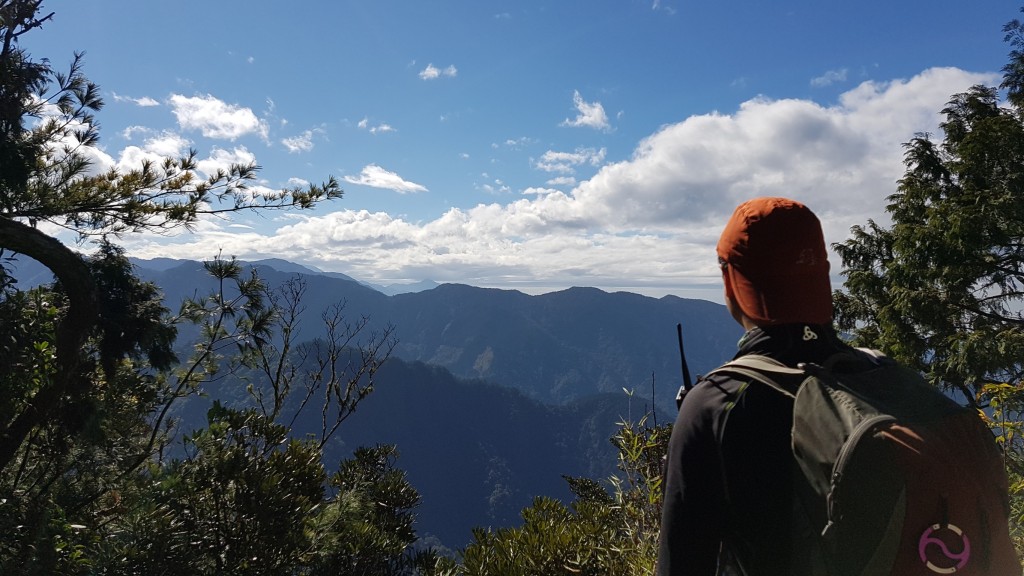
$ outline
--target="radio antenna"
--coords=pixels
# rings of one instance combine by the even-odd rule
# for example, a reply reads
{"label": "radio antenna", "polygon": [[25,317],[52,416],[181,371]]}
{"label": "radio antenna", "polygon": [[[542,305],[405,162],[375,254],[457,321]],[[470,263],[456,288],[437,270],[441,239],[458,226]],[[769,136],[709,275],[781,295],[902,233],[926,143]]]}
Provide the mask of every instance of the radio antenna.
{"label": "radio antenna", "polygon": [[684,390],[689,391],[693,386],[685,355],[681,322],[677,326],[677,332],[679,349],[680,355]]}

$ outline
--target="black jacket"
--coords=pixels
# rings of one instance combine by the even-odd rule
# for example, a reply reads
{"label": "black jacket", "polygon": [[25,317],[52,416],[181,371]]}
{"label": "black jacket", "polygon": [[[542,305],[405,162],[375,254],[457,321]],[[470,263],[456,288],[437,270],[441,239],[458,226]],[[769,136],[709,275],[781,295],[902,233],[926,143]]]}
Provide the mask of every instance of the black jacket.
{"label": "black jacket", "polygon": [[[657,571],[658,576],[712,576],[717,573],[720,554],[738,559],[750,574],[785,575],[798,573],[793,566],[800,563],[799,552],[792,550],[793,532],[807,529],[807,517],[802,517],[803,525],[795,527],[794,482],[803,482],[791,451],[792,400],[765,385],[719,375],[700,381],[684,398],[672,432],[666,464],[665,493]],[[767,355],[793,367],[800,363],[820,363],[848,347],[839,340],[830,326],[794,324],[750,330],[742,339],[737,357],[749,354]]]}

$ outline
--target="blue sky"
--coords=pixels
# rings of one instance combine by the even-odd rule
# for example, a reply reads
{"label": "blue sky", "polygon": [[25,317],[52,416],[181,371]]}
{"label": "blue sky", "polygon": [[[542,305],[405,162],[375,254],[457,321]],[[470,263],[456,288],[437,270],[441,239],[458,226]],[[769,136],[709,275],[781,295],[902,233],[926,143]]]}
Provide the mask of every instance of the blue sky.
{"label": "blue sky", "polygon": [[282,258],[382,284],[432,280],[540,292],[578,286],[721,300],[713,245],[734,205],[752,196],[785,195],[804,201],[822,217],[828,241],[842,241],[852,225],[885,219],[884,206],[903,170],[901,145],[919,132],[938,133],[939,111],[951,95],[977,83],[996,84],[1009,51],[1000,29],[1019,15],[1019,6],[1006,1],[920,0],[727,0],[479,1],[345,0],[293,2],[80,0],[44,3],[55,19],[21,39],[27,51],[60,67],[77,50],[86,52],[85,71],[102,89],[107,106],[97,115],[103,140],[94,157],[98,168],[135,166],[143,159],[196,149],[206,171],[231,161],[252,160],[262,166],[259,185],[272,189],[337,176],[345,189],[345,198],[302,213],[243,214],[203,222],[195,232],[173,236],[126,235],[120,240],[133,256],[208,259],[219,252],[245,259]]}

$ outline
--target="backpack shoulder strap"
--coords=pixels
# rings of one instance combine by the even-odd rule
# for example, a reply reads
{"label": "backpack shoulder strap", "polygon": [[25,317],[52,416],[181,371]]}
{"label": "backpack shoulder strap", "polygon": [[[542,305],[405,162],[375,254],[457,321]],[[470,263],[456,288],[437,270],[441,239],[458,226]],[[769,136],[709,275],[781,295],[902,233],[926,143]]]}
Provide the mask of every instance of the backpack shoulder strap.
{"label": "backpack shoulder strap", "polygon": [[879,350],[863,347],[853,349],[869,357],[877,363],[889,361],[889,357]]}
{"label": "backpack shoulder strap", "polygon": [[739,357],[704,375],[705,378],[715,374],[726,374],[745,378],[762,383],[790,397],[795,397],[800,385],[806,376],[819,375],[841,366],[846,368],[855,367],[854,371],[864,370],[868,366],[879,367],[893,362],[880,351],[864,348],[858,348],[847,352],[837,352],[820,366],[813,364],[802,365],[798,368],[789,367],[775,359],[764,355],[750,354]]}
{"label": "backpack shoulder strap", "polygon": [[852,348],[847,351],[837,353],[827,360],[823,367],[830,369],[843,365],[849,368],[854,368],[854,371],[860,371],[895,364],[893,360],[880,351],[875,349],[865,348]]}
{"label": "backpack shoulder strap", "polygon": [[726,374],[750,379],[764,384],[788,396],[795,397],[799,384],[799,380],[794,387],[793,383],[796,378],[806,376],[806,370],[789,367],[774,359],[766,356],[750,354],[737,358],[706,374],[705,378],[714,374]]}

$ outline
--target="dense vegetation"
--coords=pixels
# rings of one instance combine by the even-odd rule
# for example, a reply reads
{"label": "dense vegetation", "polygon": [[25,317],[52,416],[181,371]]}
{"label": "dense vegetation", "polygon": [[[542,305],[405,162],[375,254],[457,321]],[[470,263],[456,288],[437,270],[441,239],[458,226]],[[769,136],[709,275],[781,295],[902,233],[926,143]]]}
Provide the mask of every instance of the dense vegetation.
{"label": "dense vegetation", "polygon": [[[335,179],[310,188],[252,193],[256,166],[240,164],[204,177],[197,173],[195,152],[132,170],[96,172],[86,153],[99,137],[93,115],[102,105],[98,88],[84,76],[80,54],[64,72],[22,50],[21,38],[50,19],[36,0],[3,0],[0,11],[0,248],[32,257],[49,268],[57,279],[55,285],[20,291],[6,269],[0,275],[0,398],[0,574],[395,574],[434,564],[430,551],[411,551],[413,513],[419,497],[397,465],[394,446],[365,447],[343,462],[324,463],[322,449],[373,386],[374,375],[395,346],[390,330],[364,334],[365,319],[349,320],[340,306],[324,311],[325,338],[302,344],[292,339],[304,286],[296,282],[273,291],[231,259],[206,263],[217,289],[186,302],[174,314],[164,307],[154,286],[139,281],[115,241],[119,234],[190,227],[203,215],[242,210],[302,209],[342,195]],[[250,400],[243,408],[214,404],[201,430],[177,430],[173,414],[180,401],[221,384],[245,382]],[[62,230],[97,239],[101,248],[90,257],[81,256],[42,230]],[[293,439],[290,425],[303,410],[316,415],[318,432]],[[195,326],[200,337],[184,352],[173,347],[179,326]]]}
{"label": "dense vegetation", "polygon": [[[540,496],[523,512],[520,526],[474,531],[471,543],[451,558],[418,543],[413,523],[419,496],[400,468],[396,446],[363,447],[343,462],[325,462],[324,449],[374,385],[374,377],[395,346],[391,331],[370,332],[365,318],[349,319],[340,305],[324,311],[325,338],[299,343],[294,338],[304,287],[296,281],[273,291],[231,259],[214,258],[206,265],[218,288],[173,312],[165,308],[155,287],[136,278],[116,240],[119,234],[190,226],[205,214],[244,210],[301,209],[342,196],[334,179],[308,189],[249,194],[257,167],[240,165],[210,176],[197,173],[195,153],[129,171],[94,174],[84,151],[100,137],[92,116],[102,105],[98,88],[83,75],[81,55],[63,72],[25,52],[19,40],[49,18],[38,0],[0,0],[0,249],[33,257],[54,272],[56,284],[21,291],[5,269],[0,277],[0,574],[616,574],[651,574],[660,514],[660,464],[669,428],[624,421],[613,442],[619,453],[619,474],[611,481],[567,477],[575,500],[568,504]],[[941,144],[922,134],[907,144],[907,170],[888,206],[892,226],[868,223],[836,248],[843,260],[846,289],[836,293],[840,327],[925,372],[935,385],[953,390],[988,417],[999,435],[1014,482],[1014,530],[1024,545],[1024,444],[1019,429],[1024,400],[1021,359],[1024,355],[1024,202],[1024,24],[1013,20],[1005,29],[1012,49],[1001,88],[1008,94],[1002,106],[996,88],[977,86],[950,99]],[[244,389],[245,403],[214,403],[202,428],[178,430],[174,410],[188,397],[230,385]],[[99,251],[84,258],[44,231],[58,229],[99,240]],[[199,338],[185,350],[175,347],[179,327],[197,327]],[[292,434],[300,414],[314,415],[314,433]]]}
{"label": "dense vegetation", "polygon": [[1003,447],[1012,481],[1014,536],[1020,550],[1024,550],[1024,442],[1020,429],[1024,398],[1024,164],[1024,22],[1012,20],[1003,29],[1012,48],[1000,88],[1006,92],[1006,103],[1000,103],[998,88],[978,85],[953,96],[944,109],[943,141],[935,142],[925,133],[906,143],[906,172],[886,207],[893,223],[886,228],[873,222],[853,229],[851,239],[834,246],[844,262],[845,290],[835,294],[839,327],[855,333],[859,344],[878,348],[920,370],[935,385],[952,393],[990,420]]}

